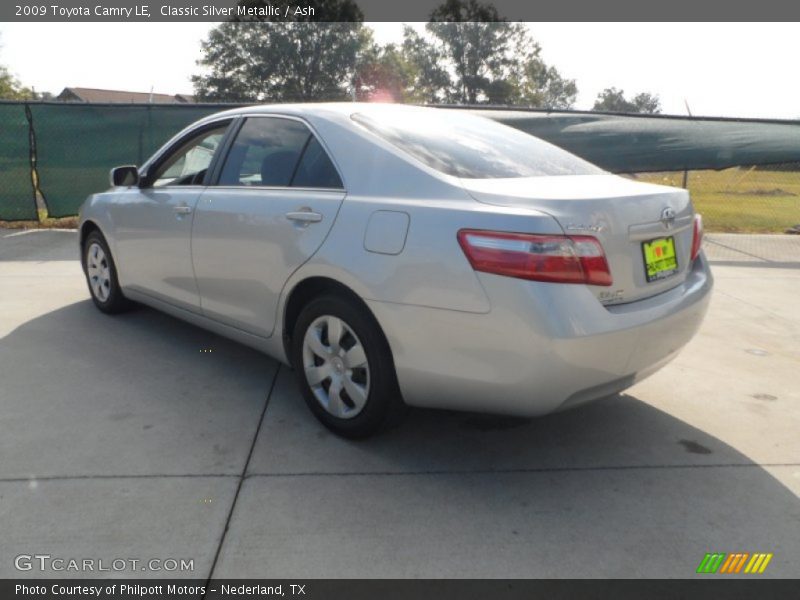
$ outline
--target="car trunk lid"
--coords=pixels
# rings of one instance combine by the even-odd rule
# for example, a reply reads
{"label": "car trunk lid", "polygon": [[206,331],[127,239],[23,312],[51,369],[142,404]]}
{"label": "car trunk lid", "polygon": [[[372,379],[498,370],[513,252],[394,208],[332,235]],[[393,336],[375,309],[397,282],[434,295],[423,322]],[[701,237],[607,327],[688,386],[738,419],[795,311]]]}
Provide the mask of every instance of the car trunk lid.
{"label": "car trunk lid", "polygon": [[[608,305],[630,302],[652,296],[672,288],[684,281],[689,270],[693,228],[693,210],[688,192],[682,189],[637,182],[613,174],[501,179],[461,179],[463,186],[477,201],[492,205],[535,209],[549,214],[556,220],[567,235],[590,235],[596,237],[603,246],[613,279],[613,286],[589,286],[600,302]],[[678,267],[673,273],[660,279],[648,281],[642,244],[656,239],[673,238]]]}

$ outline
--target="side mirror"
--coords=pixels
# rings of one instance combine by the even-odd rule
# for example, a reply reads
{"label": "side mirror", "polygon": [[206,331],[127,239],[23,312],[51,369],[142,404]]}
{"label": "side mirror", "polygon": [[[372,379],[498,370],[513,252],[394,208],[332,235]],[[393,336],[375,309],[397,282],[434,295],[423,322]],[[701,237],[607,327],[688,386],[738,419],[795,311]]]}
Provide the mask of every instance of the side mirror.
{"label": "side mirror", "polygon": [[136,185],[140,181],[137,166],[127,165],[125,166],[121,166],[111,169],[109,177],[111,185],[114,187],[126,187]]}

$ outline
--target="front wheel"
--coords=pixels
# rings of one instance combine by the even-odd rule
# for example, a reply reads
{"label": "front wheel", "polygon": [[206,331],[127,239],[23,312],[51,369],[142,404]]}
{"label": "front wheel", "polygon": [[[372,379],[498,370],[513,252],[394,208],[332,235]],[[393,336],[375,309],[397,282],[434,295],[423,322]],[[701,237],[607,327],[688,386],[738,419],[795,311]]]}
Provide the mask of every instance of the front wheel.
{"label": "front wheel", "polygon": [[300,387],[309,408],[324,425],[339,435],[350,438],[365,438],[396,422],[404,411],[405,406],[401,398],[389,346],[374,318],[361,307],[341,296],[329,295],[317,299],[308,304],[298,317],[292,340],[292,360]]}
{"label": "front wheel", "polygon": [[130,307],[130,301],[125,298],[120,288],[117,276],[116,268],[107,243],[100,231],[93,231],[86,238],[83,249],[83,266],[92,299],[96,306],[102,311],[110,314],[122,312]]}

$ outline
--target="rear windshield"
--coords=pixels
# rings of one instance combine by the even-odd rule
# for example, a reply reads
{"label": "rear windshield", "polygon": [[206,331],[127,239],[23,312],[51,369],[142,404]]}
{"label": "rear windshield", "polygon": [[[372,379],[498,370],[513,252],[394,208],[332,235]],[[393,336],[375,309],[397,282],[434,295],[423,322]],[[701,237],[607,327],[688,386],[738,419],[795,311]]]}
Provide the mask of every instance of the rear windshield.
{"label": "rear windshield", "polygon": [[424,111],[376,111],[372,114],[356,113],[351,118],[373,133],[386,140],[430,167],[446,174],[462,178],[477,179],[600,174],[602,170],[570,153],[540,139],[485,118],[435,109]]}

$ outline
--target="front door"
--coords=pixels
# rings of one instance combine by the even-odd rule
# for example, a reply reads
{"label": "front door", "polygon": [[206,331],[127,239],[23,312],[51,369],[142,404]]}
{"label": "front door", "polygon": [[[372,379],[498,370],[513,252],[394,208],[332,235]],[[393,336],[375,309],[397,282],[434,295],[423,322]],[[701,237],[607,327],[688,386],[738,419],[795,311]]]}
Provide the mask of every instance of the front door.
{"label": "front door", "polygon": [[112,209],[118,226],[116,231],[118,262],[122,267],[120,278],[122,285],[182,308],[196,312],[200,310],[199,296],[192,268],[190,244],[192,222],[197,202],[204,190],[205,176],[229,123],[225,122],[191,135],[166,153],[151,170],[138,187],[133,187],[121,193],[119,202]]}

